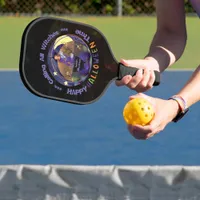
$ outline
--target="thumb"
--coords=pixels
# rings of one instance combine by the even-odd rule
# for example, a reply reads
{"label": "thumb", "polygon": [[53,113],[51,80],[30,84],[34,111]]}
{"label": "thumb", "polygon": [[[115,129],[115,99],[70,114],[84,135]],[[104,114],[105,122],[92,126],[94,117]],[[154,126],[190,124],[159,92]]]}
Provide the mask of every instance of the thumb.
{"label": "thumb", "polygon": [[155,112],[154,116],[152,120],[149,124],[153,129],[157,129],[163,122],[163,117]]}
{"label": "thumb", "polygon": [[144,61],[142,60],[135,60],[137,59],[133,60],[130,60],[120,59],[120,61],[123,65],[133,67],[144,68]]}
{"label": "thumb", "polygon": [[150,131],[151,132],[147,135],[147,139],[151,138],[153,136],[163,130],[165,126],[162,125],[163,121],[160,116],[156,115],[155,115],[153,119],[149,125],[150,128],[151,126]]}
{"label": "thumb", "polygon": [[141,97],[142,98],[148,99],[146,95],[142,93],[138,93],[129,97],[129,100],[131,100],[135,98]]}
{"label": "thumb", "polygon": [[120,60],[120,61],[123,65],[128,66],[129,64],[129,60],[121,59]]}

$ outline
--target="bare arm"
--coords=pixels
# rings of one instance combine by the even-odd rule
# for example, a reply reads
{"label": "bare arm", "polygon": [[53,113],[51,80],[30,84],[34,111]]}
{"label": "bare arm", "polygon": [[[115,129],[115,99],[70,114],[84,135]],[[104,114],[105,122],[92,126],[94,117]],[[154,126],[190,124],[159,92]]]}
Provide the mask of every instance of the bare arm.
{"label": "bare arm", "polygon": [[200,91],[199,93],[200,89],[200,65],[199,65],[190,78],[185,85],[178,94],[179,95],[183,97],[186,101],[188,106],[189,107],[194,104],[198,102],[199,100],[200,102]]}
{"label": "bare arm", "polygon": [[144,92],[152,88],[155,78],[154,70],[162,72],[168,67],[174,63],[180,58],[184,51],[186,44],[187,37],[186,28],[185,17],[184,0],[155,0],[156,11],[157,17],[157,29],[154,36],[147,55],[146,54],[145,59],[137,59],[127,60],[121,59],[120,62],[126,66],[135,67],[143,70],[138,70],[135,76],[126,75],[121,81],[116,81],[116,84],[119,86],[125,85],[131,89],[133,89],[138,92]]}
{"label": "bare arm", "polygon": [[176,62],[180,58],[184,51],[186,45],[187,35],[186,30],[185,19],[184,0],[155,0],[156,11],[157,17],[157,30],[155,34],[150,47],[149,52],[145,59],[151,59],[156,61],[156,64],[159,64],[159,70],[162,72],[169,66]]}

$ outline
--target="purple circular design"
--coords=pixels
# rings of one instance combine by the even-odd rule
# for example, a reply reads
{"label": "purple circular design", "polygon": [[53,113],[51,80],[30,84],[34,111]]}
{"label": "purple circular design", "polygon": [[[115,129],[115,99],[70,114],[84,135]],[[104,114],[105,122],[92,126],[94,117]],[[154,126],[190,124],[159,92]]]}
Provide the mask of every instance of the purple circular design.
{"label": "purple circular design", "polygon": [[65,35],[63,35],[58,37],[54,42],[50,48],[48,54],[48,66],[51,73],[54,78],[62,85],[72,87],[77,86],[83,83],[87,78],[90,73],[90,72],[92,65],[92,56],[89,48],[87,44],[79,37],[75,35],[69,34]]}

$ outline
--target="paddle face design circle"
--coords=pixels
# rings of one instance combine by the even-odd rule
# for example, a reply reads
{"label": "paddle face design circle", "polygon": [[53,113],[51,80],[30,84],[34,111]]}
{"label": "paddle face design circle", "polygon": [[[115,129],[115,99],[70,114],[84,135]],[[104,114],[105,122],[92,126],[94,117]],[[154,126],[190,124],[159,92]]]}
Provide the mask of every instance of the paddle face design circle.
{"label": "paddle face design circle", "polygon": [[90,50],[88,46],[82,39],[75,35],[68,34],[64,34],[66,35],[59,36],[51,46],[49,49],[48,56],[48,66],[52,76],[54,76],[55,80],[61,84],[65,86],[73,87],[76,86],[83,84],[83,83],[87,78],[91,70],[92,66],[92,56]]}

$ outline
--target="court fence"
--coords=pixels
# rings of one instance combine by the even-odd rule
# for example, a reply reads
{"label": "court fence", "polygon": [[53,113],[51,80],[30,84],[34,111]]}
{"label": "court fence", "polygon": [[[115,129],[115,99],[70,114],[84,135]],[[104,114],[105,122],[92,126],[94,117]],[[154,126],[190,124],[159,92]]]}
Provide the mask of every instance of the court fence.
{"label": "court fence", "polygon": [[[155,13],[154,0],[0,0],[0,15],[94,15],[99,16],[97,15],[104,16],[129,16],[145,14],[146,15],[151,15]],[[193,13],[193,10],[188,0],[185,0],[185,8],[187,13]]]}

